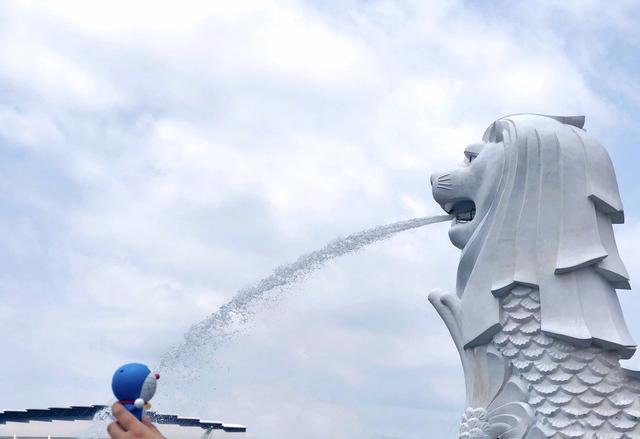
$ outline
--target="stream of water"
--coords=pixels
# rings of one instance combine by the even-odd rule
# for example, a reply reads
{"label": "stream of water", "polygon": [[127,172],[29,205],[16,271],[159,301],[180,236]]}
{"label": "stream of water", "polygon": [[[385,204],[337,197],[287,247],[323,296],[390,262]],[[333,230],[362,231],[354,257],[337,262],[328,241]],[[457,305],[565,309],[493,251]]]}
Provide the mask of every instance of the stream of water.
{"label": "stream of water", "polygon": [[240,325],[247,323],[257,304],[264,300],[269,292],[275,289],[279,289],[296,282],[323,266],[327,261],[359,250],[373,243],[389,238],[397,233],[452,219],[452,215],[440,215],[397,222],[361,231],[333,241],[318,250],[303,255],[290,264],[276,268],[272,274],[253,285],[243,288],[227,303],[207,318],[191,327],[185,334],[183,343],[169,349],[161,358],[159,370],[189,367],[194,355],[205,346],[210,349],[230,338],[237,332]]}

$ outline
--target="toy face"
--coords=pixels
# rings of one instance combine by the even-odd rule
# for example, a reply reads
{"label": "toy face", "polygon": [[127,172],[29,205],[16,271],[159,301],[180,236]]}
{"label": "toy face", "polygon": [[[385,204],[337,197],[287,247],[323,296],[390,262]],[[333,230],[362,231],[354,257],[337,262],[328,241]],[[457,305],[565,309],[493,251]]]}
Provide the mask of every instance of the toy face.
{"label": "toy face", "polygon": [[153,397],[156,391],[157,381],[159,374],[151,372],[147,376],[144,381],[140,393],[140,398],[147,402]]}

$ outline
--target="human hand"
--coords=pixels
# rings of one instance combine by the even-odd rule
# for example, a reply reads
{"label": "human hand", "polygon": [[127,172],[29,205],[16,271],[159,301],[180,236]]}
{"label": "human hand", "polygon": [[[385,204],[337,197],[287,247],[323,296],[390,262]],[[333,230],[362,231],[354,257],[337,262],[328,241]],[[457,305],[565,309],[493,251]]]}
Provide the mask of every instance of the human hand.
{"label": "human hand", "polygon": [[166,439],[151,422],[149,416],[144,416],[141,422],[120,403],[115,403],[112,407],[112,412],[117,420],[108,425],[107,430],[112,439],[128,439],[132,438],[143,439]]}

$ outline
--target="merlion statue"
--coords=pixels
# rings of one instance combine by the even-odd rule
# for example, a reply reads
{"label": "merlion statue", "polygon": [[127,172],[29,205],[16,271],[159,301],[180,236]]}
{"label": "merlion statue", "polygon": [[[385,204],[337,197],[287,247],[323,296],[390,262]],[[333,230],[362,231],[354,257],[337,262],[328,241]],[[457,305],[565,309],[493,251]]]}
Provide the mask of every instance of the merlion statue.
{"label": "merlion statue", "polygon": [[431,293],[429,298],[446,324],[460,354],[464,370],[467,396],[459,437],[464,439],[621,438],[640,438],[640,373],[619,364],[634,355],[636,347],[626,325],[615,289],[630,289],[629,277],[617,249],[612,225],[623,223],[624,214],[613,166],[605,149],[583,129],[584,117],[563,117],[523,114],[500,118],[485,131],[482,142],[466,147],[464,165],[448,172],[434,174],[431,178],[433,196],[445,211],[455,215],[449,234],[452,243],[462,250],[457,277],[457,294]]}

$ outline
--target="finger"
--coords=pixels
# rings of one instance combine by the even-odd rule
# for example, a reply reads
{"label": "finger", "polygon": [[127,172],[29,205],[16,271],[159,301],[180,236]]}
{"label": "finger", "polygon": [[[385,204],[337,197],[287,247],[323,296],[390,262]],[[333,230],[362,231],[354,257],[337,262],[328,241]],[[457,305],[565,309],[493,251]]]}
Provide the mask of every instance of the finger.
{"label": "finger", "polygon": [[123,405],[119,403],[115,403],[112,407],[112,411],[117,421],[120,425],[125,431],[129,431],[136,428],[139,423],[135,416],[128,411]]}
{"label": "finger", "polygon": [[159,431],[155,425],[152,422],[149,416],[147,415],[145,415],[142,420],[143,424],[154,431],[159,432]]}
{"label": "finger", "polygon": [[116,422],[113,422],[108,425],[107,430],[111,438],[116,439],[123,438],[126,432],[124,431],[120,425]]}

